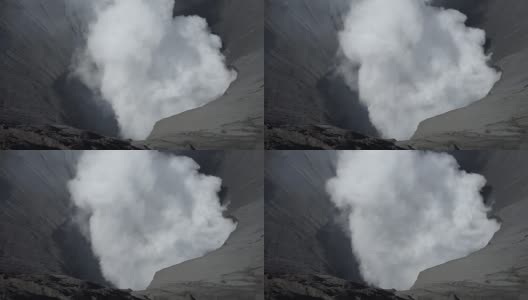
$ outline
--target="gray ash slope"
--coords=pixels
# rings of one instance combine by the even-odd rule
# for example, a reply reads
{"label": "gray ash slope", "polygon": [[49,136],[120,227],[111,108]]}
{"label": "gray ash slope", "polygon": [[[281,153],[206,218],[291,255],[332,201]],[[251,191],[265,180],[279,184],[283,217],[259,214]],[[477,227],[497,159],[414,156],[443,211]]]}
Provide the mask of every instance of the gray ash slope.
{"label": "gray ash slope", "polygon": [[306,151],[297,153],[276,151],[267,155],[265,179],[266,192],[265,201],[266,205],[265,218],[266,231],[265,256],[267,280],[266,289],[269,299],[294,299],[293,295],[310,299],[346,299],[347,295],[357,296],[361,299],[393,299],[399,297],[406,299],[411,296],[416,300],[443,299],[494,299],[522,299],[527,296],[528,262],[525,255],[528,245],[528,223],[524,217],[528,211],[528,195],[526,171],[528,164],[528,152],[452,152],[464,170],[483,174],[488,181],[486,199],[494,203],[493,214],[501,220],[502,226],[485,248],[463,258],[423,271],[410,291],[386,294],[375,288],[370,295],[380,292],[382,298],[369,297],[361,294],[365,289],[358,268],[358,263],[352,254],[350,240],[344,232],[344,221],[327,196],[324,186],[326,180],[334,175],[336,155],[334,151]]}
{"label": "gray ash slope", "polygon": [[229,203],[227,214],[237,219],[237,228],[230,236],[222,247],[207,254],[202,257],[192,260],[158,271],[146,291],[141,293],[155,299],[187,299],[191,295],[196,299],[262,299],[263,292],[264,258],[263,252],[264,244],[264,190],[262,177],[264,164],[263,151],[231,151],[224,154],[217,153],[215,158],[210,153],[190,152],[184,154],[194,158],[202,167],[202,171],[218,176],[223,179],[223,185],[224,189],[223,198],[224,203]]}
{"label": "gray ash slope", "polygon": [[200,108],[188,111],[160,121],[156,125],[145,143],[151,147],[161,149],[185,148],[204,149],[262,149],[264,141],[264,63],[263,2],[259,0],[176,0],[175,15],[197,14],[206,18],[214,33],[219,35],[222,39],[228,66],[234,68],[238,73],[238,77],[222,97]]}
{"label": "gray ash slope", "polygon": [[[100,99],[71,75],[70,66],[73,54],[83,43],[88,18],[81,11],[75,10],[64,0],[51,1],[39,0],[2,0],[0,4],[0,106],[0,123],[12,126],[28,126],[59,125],[115,137],[119,133],[115,116],[110,108],[96,103]],[[225,52],[229,63],[239,71],[239,77],[224,96],[203,107],[163,120],[155,125],[149,140],[143,142],[153,147],[175,149],[198,148],[218,149],[222,148],[252,149],[263,144],[263,51],[262,14],[258,15],[260,1],[226,0],[221,1],[201,0],[186,1],[176,0],[175,13],[191,13],[208,16],[214,31],[220,34],[225,44]],[[26,139],[28,134],[22,134],[20,140]],[[61,142],[68,143],[67,138]]]}
{"label": "gray ash slope", "polygon": [[[266,124],[274,130],[285,126],[306,127],[310,125],[324,124],[337,127],[376,138],[378,134],[368,119],[368,112],[358,100],[358,95],[350,91],[335,72],[335,68],[339,61],[337,33],[342,27],[342,17],[347,11],[349,1],[277,0],[267,0],[267,16],[265,25],[266,49],[266,97],[265,102]],[[484,29],[488,37],[487,51],[493,53],[492,64],[503,72],[502,78],[487,97],[468,106],[422,121],[411,140],[398,143],[404,147],[427,149],[526,149],[527,107],[526,103],[528,79],[527,51],[528,23],[524,17],[528,11],[528,4],[521,0],[434,0],[435,5],[458,9],[468,16],[468,25]],[[305,143],[306,150],[314,143]],[[290,136],[284,135],[282,139],[288,140]],[[369,149],[368,144],[363,149]]]}
{"label": "gray ash slope", "polygon": [[[459,3],[460,10],[470,16],[471,25],[481,28],[485,30],[489,41],[488,50],[493,53],[492,63],[502,71],[502,78],[495,86],[487,97],[468,106],[421,122],[410,143],[416,147],[427,148],[444,148],[454,144],[463,149],[525,149],[527,137],[526,133],[528,126],[528,106],[526,101],[528,97],[528,21],[524,17],[528,12],[528,2],[520,0],[510,0],[506,1],[492,0],[479,1],[475,0],[466,0]],[[449,6],[454,4],[458,1],[443,0]]]}
{"label": "gray ash slope", "polygon": [[[79,151],[6,151],[0,157],[0,241],[0,295],[6,291],[14,299],[36,299],[33,297],[51,295],[53,300],[61,295],[116,295],[114,299],[133,299],[129,292],[115,290],[103,278],[97,260],[92,253],[89,243],[72,222],[73,211],[65,183],[74,176]],[[257,151],[217,152],[175,152],[191,157],[200,164],[203,172],[221,177],[223,181],[222,199],[230,203],[227,214],[238,220],[237,229],[229,238],[224,246],[202,257],[160,271],[154,278],[149,288],[145,291],[134,293],[135,297],[142,298],[146,295],[152,299],[227,299],[253,299],[262,294],[263,260],[263,207],[262,172],[258,170],[263,164],[263,154]],[[110,286],[103,291],[100,286]]]}

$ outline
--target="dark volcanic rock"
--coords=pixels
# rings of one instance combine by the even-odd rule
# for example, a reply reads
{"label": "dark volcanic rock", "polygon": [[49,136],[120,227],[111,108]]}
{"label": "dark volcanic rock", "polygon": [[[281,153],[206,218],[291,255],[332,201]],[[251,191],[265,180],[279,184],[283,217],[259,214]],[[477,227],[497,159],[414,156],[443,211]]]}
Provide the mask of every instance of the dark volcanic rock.
{"label": "dark volcanic rock", "polygon": [[370,137],[348,130],[326,125],[288,126],[274,127],[267,124],[266,135],[266,141],[265,145],[268,150],[274,149],[279,150],[330,150],[334,149],[339,150],[368,150],[372,149],[385,150],[405,150],[404,146],[400,145],[396,145],[396,141]]}
{"label": "dark volcanic rock", "polygon": [[282,273],[293,274],[325,274],[358,282],[362,282],[357,262],[352,254],[351,242],[345,230],[345,219],[340,220],[339,213],[330,200],[325,188],[326,181],[335,175],[336,151],[267,151],[266,156],[265,181],[265,211],[266,241],[264,246],[265,250],[265,272],[272,274]]}
{"label": "dark volcanic rock", "polygon": [[[337,33],[342,27],[342,16],[347,13],[350,1],[346,0],[320,1],[306,0],[266,0],[265,39],[265,65],[266,73],[265,100],[266,124],[274,126],[292,125],[297,126],[320,124],[328,124],[347,129],[365,129],[364,133],[373,135],[368,119],[365,115],[365,110],[358,102],[357,96],[339,82],[340,76],[336,76],[334,69],[339,61],[337,57],[338,47]],[[349,114],[344,116],[339,113],[345,111]]]}
{"label": "dark volcanic rock", "polygon": [[3,300],[42,300],[63,299],[80,300],[97,299],[120,300],[148,300],[148,298],[141,296],[133,296],[129,290],[120,290],[106,287],[86,281],[84,281],[62,275],[26,274],[0,274],[0,298]]}
{"label": "dark volcanic rock", "polygon": [[11,126],[9,125],[0,125],[0,149],[23,150],[119,150],[143,150],[148,148],[140,143],[136,142],[121,140],[116,138],[106,137],[90,131],[86,131],[63,125],[38,125],[34,126],[20,125]]}
{"label": "dark volcanic rock", "polygon": [[361,284],[326,275],[300,274],[266,274],[265,289],[265,299],[270,300],[292,300],[296,299],[311,300],[321,299],[330,300],[343,300],[347,299],[362,300],[405,300],[394,294],[394,291],[385,290],[373,287],[369,287]]}
{"label": "dark volcanic rock", "polygon": [[1,151],[0,159],[0,273],[14,273],[61,274],[95,282],[106,284],[99,267],[98,261],[93,254],[89,243],[81,233],[77,225],[72,221],[73,211],[68,190],[65,184],[75,175],[75,166],[79,153],[72,151]]}
{"label": "dark volcanic rock", "polygon": [[82,45],[84,32],[87,22],[87,16],[75,10],[63,0],[54,1],[38,0],[2,0],[0,7],[0,123],[23,125],[35,125],[56,124],[65,125],[113,136],[117,135],[118,129],[115,117],[110,109],[98,104],[94,100],[97,96],[70,75],[70,66],[74,52]]}

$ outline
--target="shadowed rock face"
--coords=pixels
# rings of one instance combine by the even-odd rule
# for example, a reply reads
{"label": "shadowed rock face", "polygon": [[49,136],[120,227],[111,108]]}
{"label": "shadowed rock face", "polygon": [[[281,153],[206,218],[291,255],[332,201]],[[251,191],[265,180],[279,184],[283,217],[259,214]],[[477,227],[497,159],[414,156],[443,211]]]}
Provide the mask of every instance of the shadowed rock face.
{"label": "shadowed rock face", "polygon": [[[107,136],[118,136],[118,127],[116,118],[112,110],[78,80],[71,75],[70,65],[75,51],[82,46],[88,18],[80,10],[75,10],[63,0],[52,1],[40,0],[5,0],[0,2],[0,117],[0,124],[23,126],[64,125],[79,129],[80,135],[89,130]],[[239,76],[224,96],[203,107],[163,120],[156,124],[147,142],[153,147],[167,149],[185,149],[192,148],[221,149],[226,148],[247,149],[262,148],[263,140],[263,13],[262,1],[254,0],[195,0],[191,1],[175,0],[175,14],[196,14],[207,18],[214,31],[222,37],[228,64],[239,72]]]}
{"label": "shadowed rock face", "polygon": [[95,104],[93,93],[70,74],[70,66],[74,52],[83,42],[83,34],[88,18],[73,10],[62,0],[57,1],[35,0],[5,0],[0,3],[0,118],[0,123],[22,125],[41,125],[56,124],[67,125],[84,130],[95,131],[105,135],[116,136],[118,132],[117,122],[110,108]]}
{"label": "shadowed rock face", "polygon": [[[326,179],[334,176],[336,151],[275,151],[266,155],[265,192],[266,209],[265,213],[266,231],[265,255],[267,280],[266,291],[271,299],[294,299],[292,294],[307,299],[348,299],[338,297],[361,290],[361,285],[347,285],[346,280],[358,283],[362,282],[357,262],[352,253],[350,240],[343,230],[345,221],[329,200],[325,190]],[[398,292],[405,300],[410,295],[416,300],[443,299],[476,299],[522,299],[527,296],[528,260],[525,255],[528,250],[528,223],[524,217],[528,212],[528,190],[527,186],[528,152],[478,152],[452,151],[452,155],[457,159],[462,169],[484,175],[487,180],[487,187],[482,191],[485,201],[493,205],[492,215],[497,217],[502,223],[501,228],[486,247],[465,257],[423,271],[410,291]],[[358,299],[378,299],[365,297]]]}
{"label": "shadowed rock face", "polygon": [[349,0],[324,1],[304,0],[266,0],[265,40],[266,88],[265,104],[266,116],[266,123],[273,126],[289,125],[299,126],[321,124],[328,124],[374,136],[377,136],[377,132],[370,123],[366,109],[358,102],[358,96],[345,85],[342,78],[334,70],[339,62],[337,33],[342,27],[342,16],[348,12]]}
{"label": "shadowed rock face", "polygon": [[323,299],[331,299],[382,300],[405,300],[395,295],[393,291],[380,289],[326,275],[288,274],[281,274],[279,275],[267,275],[266,280],[265,299],[274,300],[287,300],[302,299],[306,300]]}
{"label": "shadowed rock face", "polygon": [[89,243],[80,232],[77,225],[72,222],[73,211],[66,183],[75,175],[75,166],[78,155],[76,152],[48,151],[7,151],[0,154],[0,178],[1,186],[0,211],[0,273],[44,273],[69,275],[81,279],[107,284],[100,271],[98,262],[92,253]]}
{"label": "shadowed rock face", "polygon": [[182,148],[207,149],[262,149],[264,140],[263,133],[264,108],[263,101],[264,86],[263,1],[259,0],[176,0],[175,15],[187,14],[197,14],[206,18],[214,33],[219,35],[222,39],[228,66],[234,68],[238,73],[237,79],[222,97],[200,108],[193,110],[159,121],[155,126],[147,141],[148,145],[155,148],[166,149]]}
{"label": "shadowed rock face", "polygon": [[267,153],[266,157],[265,180],[265,198],[266,208],[265,212],[266,232],[265,254],[266,272],[271,274],[280,273],[324,274],[362,282],[356,262],[351,254],[350,240],[344,230],[346,222],[336,221],[338,213],[331,202],[325,190],[326,181],[335,175],[335,169],[336,151],[275,151]]}
{"label": "shadowed rock face", "polygon": [[133,142],[129,140],[122,140],[115,138],[108,137],[89,131],[82,130],[63,125],[38,125],[34,126],[20,125],[2,125],[0,128],[0,149],[21,150],[27,149],[38,150],[134,150],[144,150],[149,148],[139,142]]}

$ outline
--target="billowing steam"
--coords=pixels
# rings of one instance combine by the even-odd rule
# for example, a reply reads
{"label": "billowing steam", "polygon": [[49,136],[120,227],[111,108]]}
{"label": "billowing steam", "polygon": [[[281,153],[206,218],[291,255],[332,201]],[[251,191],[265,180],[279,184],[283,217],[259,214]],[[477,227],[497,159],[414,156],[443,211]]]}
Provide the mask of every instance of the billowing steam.
{"label": "billowing steam", "polygon": [[220,52],[222,45],[220,38],[209,31],[207,22],[202,18],[195,16],[186,16],[172,17],[174,0],[90,0],[94,10],[94,19],[89,28],[86,46],[75,62],[75,71],[86,84],[101,94],[104,99],[114,108],[123,137],[142,140],[148,136],[154,124],[161,119],[204,105],[222,95],[236,77],[236,73],[225,66],[225,58]]}
{"label": "billowing steam", "polygon": [[216,177],[203,175],[198,172],[199,166],[190,158],[167,155],[152,151],[85,151],[78,162],[76,176],[68,185],[73,202],[87,216],[87,232],[94,252],[100,260],[101,269],[106,279],[121,288],[144,289],[152,279],[156,271],[202,255],[221,246],[235,228],[235,224],[230,220],[223,217],[225,207],[221,206],[217,194],[221,187],[221,180]]}
{"label": "billowing steam", "polygon": [[420,271],[469,254],[484,247],[499,228],[499,224],[494,220],[488,219],[487,215],[489,208],[485,206],[479,190],[486,184],[484,177],[477,174],[469,174],[460,169],[455,159],[447,154],[407,151],[403,152],[381,151],[351,151],[340,153],[337,168],[337,175],[328,182],[327,189],[334,204],[348,216],[353,251],[360,263],[360,270],[364,279],[371,284],[384,288],[407,289],[414,283]]}
{"label": "billowing steam", "polygon": [[345,28],[338,36],[345,61],[340,69],[349,87],[359,92],[360,100],[368,109],[371,121],[385,138],[407,139],[411,137],[422,120],[462,107],[485,97],[500,78],[500,74],[488,66],[489,56],[484,53],[485,35],[483,30],[465,27],[466,16],[455,10],[432,7],[429,0],[352,0],[351,10],[345,20]]}

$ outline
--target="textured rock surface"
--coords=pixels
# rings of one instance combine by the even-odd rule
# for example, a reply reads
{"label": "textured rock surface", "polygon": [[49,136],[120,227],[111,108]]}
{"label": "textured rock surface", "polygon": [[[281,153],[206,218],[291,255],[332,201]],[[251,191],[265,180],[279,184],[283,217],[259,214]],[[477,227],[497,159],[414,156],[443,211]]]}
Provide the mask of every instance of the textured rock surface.
{"label": "textured rock surface", "polygon": [[0,6],[0,122],[9,124],[26,125],[60,124],[99,132],[106,135],[116,135],[118,131],[117,123],[110,109],[104,109],[94,101],[92,93],[78,81],[70,77],[70,66],[74,52],[82,43],[87,18],[75,11],[63,0],[56,1],[36,0],[2,0]]}
{"label": "textured rock surface", "polygon": [[371,149],[386,150],[402,150],[409,148],[402,144],[396,146],[396,141],[386,140],[378,138],[373,138],[347,130],[327,125],[309,125],[301,127],[291,126],[273,127],[267,124],[265,148],[269,150],[273,149],[282,150],[330,150],[334,149],[339,150],[367,150]]}
{"label": "textured rock surface", "polygon": [[[237,227],[222,247],[199,258],[192,260],[158,271],[144,294],[154,299],[263,299],[263,275],[264,263],[263,250],[264,246],[263,185],[263,151],[233,151],[214,157],[202,153],[190,152],[186,153],[204,166],[203,170],[222,178],[225,191],[223,201],[229,203],[228,212],[238,223]],[[185,298],[191,296],[195,298]]]}
{"label": "textured rock surface", "polygon": [[21,150],[27,149],[38,150],[138,150],[149,149],[141,143],[122,140],[115,138],[106,137],[90,131],[82,130],[63,125],[44,125],[36,126],[16,125],[12,126],[6,125],[0,126],[0,149]]}
{"label": "textured rock surface", "polygon": [[[472,25],[482,28],[486,31],[489,42],[489,50],[493,53],[492,61],[503,73],[502,78],[495,86],[487,97],[466,107],[423,121],[412,138],[411,145],[420,148],[445,148],[453,144],[462,149],[526,149],[528,122],[528,57],[528,19],[521,17],[528,13],[528,2],[520,0],[510,0],[506,2],[498,0],[466,0],[461,2],[460,7],[463,12],[470,14]],[[458,1],[443,0],[449,7]]]}
{"label": "textured rock surface", "polygon": [[160,149],[188,148],[201,149],[262,149],[264,140],[263,134],[264,106],[264,67],[263,0],[176,0],[175,14],[196,14],[206,17],[214,33],[221,36],[228,65],[234,68],[238,73],[238,78],[222,97],[200,108],[193,110],[159,121],[155,126],[147,141],[148,146]]}
{"label": "textured rock surface", "polygon": [[353,282],[326,275],[288,274],[281,274],[275,275],[267,274],[266,278],[265,299],[271,300],[302,299],[325,299],[329,300],[331,299],[378,300],[405,300],[394,294],[394,291],[383,290],[367,286]]}
{"label": "textured rock surface", "polygon": [[30,275],[0,274],[0,298],[7,300],[40,299],[44,300],[59,299],[63,300],[76,299],[97,299],[120,300],[149,300],[142,296],[133,296],[129,290],[120,290],[112,288],[104,287],[100,285],[62,275],[42,275],[34,274]]}
{"label": "textured rock surface", "polygon": [[71,217],[73,213],[66,184],[74,175],[74,168],[78,153],[74,152],[52,151],[5,151],[0,154],[0,239],[0,273],[41,273],[62,274],[105,284],[97,260],[93,255],[89,243],[80,232],[77,225],[72,223]]}
{"label": "textured rock surface", "polygon": [[358,282],[362,282],[358,269],[357,263],[351,254],[351,243],[340,222],[336,217],[338,213],[330,201],[325,189],[325,184],[327,180],[335,175],[335,169],[336,151],[274,151],[266,153],[265,184],[265,220],[266,228],[265,259],[266,273],[324,274],[352,280]]}
{"label": "textured rock surface", "polygon": [[285,125],[292,126],[322,124],[328,124],[366,134],[376,136],[376,131],[371,125],[365,108],[359,104],[357,95],[348,89],[339,75],[335,74],[335,66],[339,63],[337,33],[342,27],[342,16],[348,12],[348,0],[323,1],[301,0],[291,1],[285,0],[266,0],[265,45],[266,92],[265,97],[266,124],[277,126]]}

